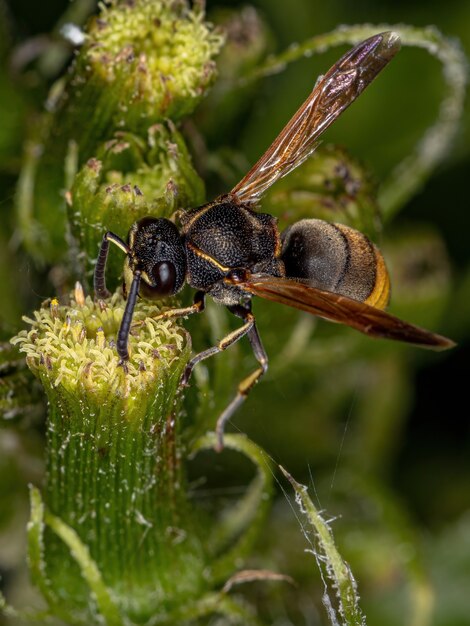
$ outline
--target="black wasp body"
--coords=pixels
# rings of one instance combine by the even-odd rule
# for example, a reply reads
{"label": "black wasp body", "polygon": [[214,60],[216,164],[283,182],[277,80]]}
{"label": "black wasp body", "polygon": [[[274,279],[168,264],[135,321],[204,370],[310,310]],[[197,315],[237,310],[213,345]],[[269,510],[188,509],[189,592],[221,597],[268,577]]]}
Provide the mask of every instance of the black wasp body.
{"label": "black wasp body", "polygon": [[185,248],[187,264],[187,282],[193,288],[204,291],[221,304],[229,306],[237,304],[247,296],[236,286],[226,284],[223,279],[232,271],[238,269],[246,269],[254,273],[262,273],[278,276],[284,275],[283,265],[279,258],[281,246],[276,219],[270,215],[256,212],[247,205],[242,204],[223,196],[219,201],[194,209],[182,214],[182,236]]}
{"label": "black wasp body", "polygon": [[381,252],[364,234],[342,224],[332,224],[316,219],[301,220],[279,234],[276,217],[256,211],[261,196],[275,181],[287,174],[304,161],[316,147],[318,137],[355,99],[399,50],[399,37],[393,33],[381,33],[359,44],[344,56],[316,84],[311,94],[266,152],[231,192],[206,205],[178,213],[179,226],[169,219],[147,217],[132,225],[127,243],[111,232],[105,233],[95,268],[94,283],[97,297],[106,299],[105,268],[110,240],[126,253],[124,273],[127,301],[117,340],[117,350],[122,362],[129,359],[128,338],[137,297],[160,298],[178,293],[186,282],[197,291],[192,306],[162,312],[161,318],[184,316],[203,311],[206,293],[242,320],[243,324],[213,346],[196,355],[186,367],[181,383],[187,384],[194,366],[199,362],[225,349],[246,335],[260,366],[239,384],[238,393],[217,421],[218,447],[222,447],[224,425],[267,369],[267,356],[261,342],[251,308],[251,297],[257,295],[335,321],[343,323],[372,336],[401,340],[436,349],[443,349],[453,345],[450,340],[407,323],[383,311],[389,300],[389,278]]}

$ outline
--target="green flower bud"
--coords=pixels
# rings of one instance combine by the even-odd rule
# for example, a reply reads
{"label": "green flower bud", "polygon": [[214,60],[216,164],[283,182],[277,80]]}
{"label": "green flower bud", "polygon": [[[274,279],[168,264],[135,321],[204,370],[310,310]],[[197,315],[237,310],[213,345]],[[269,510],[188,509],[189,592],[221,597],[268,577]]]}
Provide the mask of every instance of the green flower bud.
{"label": "green flower bud", "polygon": [[393,310],[396,314],[405,319],[410,319],[424,327],[437,328],[447,302],[451,287],[451,275],[448,254],[441,236],[429,228],[420,226],[416,229],[395,233],[386,244],[383,249],[392,280],[392,300]]}
{"label": "green flower bud", "polygon": [[280,217],[281,229],[299,219],[314,218],[343,223],[357,229],[374,239],[380,229],[380,222],[376,199],[376,190],[369,173],[343,149],[335,146],[327,146],[316,150],[308,160],[288,176],[272,187],[263,199],[263,209]]}
{"label": "green flower bud", "polygon": [[239,80],[250,69],[254,68],[261,60],[265,56],[272,39],[268,26],[253,6],[245,6],[241,10],[225,9],[220,9],[211,15],[216,24],[223,28],[226,38],[226,44],[221,52],[218,64],[222,80]]}
{"label": "green flower bud", "polygon": [[[172,321],[159,321],[152,319],[160,310],[154,305],[138,301],[134,317],[134,328],[129,339],[130,361],[122,367],[113,345],[126,303],[116,293],[108,304],[94,302],[77,286],[71,305],[61,305],[55,299],[34,314],[34,319],[26,319],[32,330],[22,332],[12,340],[26,355],[27,364],[44,386],[49,402],[47,429],[47,472],[44,500],[47,510],[76,532],[96,564],[119,609],[130,618],[139,621],[199,596],[204,586],[204,556],[200,541],[194,530],[192,509],[188,506],[181,461],[182,451],[176,417],[178,382],[191,350],[188,334]],[[91,594],[71,553],[57,535],[49,531],[44,534],[43,558],[51,588],[67,611],[92,608]]]}
{"label": "green flower bud", "polygon": [[175,121],[191,113],[215,78],[216,70],[214,59],[222,46],[223,38],[205,20],[201,10],[191,9],[185,0],[170,2],[163,0],[136,0],[132,2],[113,1],[107,4],[100,4],[100,15],[90,22],[83,44],[67,77],[55,86],[48,100],[48,111],[34,129],[34,134],[26,148],[23,169],[18,188],[17,203],[21,231],[26,248],[37,260],[62,261],[66,250],[64,189],[69,189],[78,168],[97,155],[97,151],[103,142],[111,140],[117,131],[131,132],[146,138],[149,128],[169,118]]}
{"label": "green flower bud", "polygon": [[231,134],[240,132],[237,120],[247,113],[252,103],[252,95],[256,92],[257,84],[243,85],[243,77],[256,67],[264,59],[271,44],[272,38],[268,27],[254,7],[248,6],[239,10],[219,9],[210,15],[215,23],[222,28],[226,36],[226,43],[218,59],[219,77],[197,113],[198,127],[203,129],[206,140],[210,143],[220,144],[220,136],[229,139]]}
{"label": "green flower bud", "polygon": [[[204,185],[192,166],[187,149],[181,136],[174,128],[158,124],[149,129],[147,142],[129,133],[119,133],[114,140],[108,142],[98,150],[98,158],[91,159],[79,170],[67,199],[69,205],[68,214],[72,232],[79,251],[77,257],[80,273],[90,278],[98,253],[100,242],[108,229],[125,238],[132,224],[144,216],[169,217],[178,209],[189,206],[196,206],[204,201]],[[115,254],[114,249],[108,260],[107,275],[111,286],[122,273],[123,263],[122,254]]]}
{"label": "green flower bud", "polygon": [[[115,127],[123,126],[134,131],[166,118],[176,120],[191,113],[215,78],[216,68],[213,58],[217,55],[223,44],[223,37],[204,21],[201,10],[190,10],[188,1],[169,2],[164,0],[138,0],[134,2],[118,2],[114,0],[107,6],[102,4],[101,16],[92,22],[85,44],[80,53],[77,64],[78,74],[81,80],[94,80],[108,94],[114,91],[115,107],[113,114]],[[80,88],[80,80],[75,83],[80,94],[84,94],[88,87]]]}
{"label": "green flower bud", "polygon": [[189,340],[185,331],[170,320],[159,322],[153,320],[162,310],[157,304],[146,301],[138,302],[133,318],[134,328],[129,337],[130,360],[124,368],[120,363],[115,347],[115,340],[123,315],[125,303],[121,295],[116,293],[109,302],[93,302],[90,297],[85,298],[81,286],[77,284],[74,297],[70,305],[61,305],[55,298],[34,314],[34,319],[24,318],[33,328],[29,331],[22,331],[12,340],[26,355],[27,365],[46,387],[56,390],[61,386],[65,392],[80,394],[91,390],[99,402],[106,398],[110,389],[114,389],[120,397],[128,403],[136,391],[141,390],[147,385],[158,386],[159,377],[174,361],[181,369],[185,354],[189,347]]}

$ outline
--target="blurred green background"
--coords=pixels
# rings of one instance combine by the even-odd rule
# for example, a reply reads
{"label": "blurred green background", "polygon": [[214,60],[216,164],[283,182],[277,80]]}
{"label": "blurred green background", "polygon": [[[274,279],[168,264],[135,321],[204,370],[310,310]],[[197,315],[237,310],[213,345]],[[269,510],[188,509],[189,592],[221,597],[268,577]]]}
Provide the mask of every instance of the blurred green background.
{"label": "blurred green background", "polygon": [[[340,551],[347,558],[358,581],[362,604],[370,624],[429,624],[459,626],[470,624],[470,429],[468,398],[470,331],[470,252],[469,239],[470,107],[467,103],[463,124],[446,161],[384,231],[378,241],[389,264],[393,283],[391,311],[456,339],[458,347],[443,355],[361,338],[350,330],[327,326],[272,304],[255,303],[260,332],[271,361],[271,370],[233,420],[235,429],[245,432],[302,483],[308,484],[317,505],[330,518]],[[5,340],[19,328],[21,314],[32,310],[53,293],[57,268],[36,268],[20,248],[12,205],[23,146],[55,76],[53,71],[33,67],[34,46],[44,46],[69,2],[57,0],[39,4],[33,0],[12,0],[7,6],[0,1],[0,95],[0,207],[3,227],[0,233],[1,329]],[[411,149],[437,115],[443,88],[441,65],[422,50],[404,49],[376,82],[327,133],[324,142],[342,145],[380,181]],[[467,54],[470,50],[470,1],[451,0],[447,2],[371,1],[253,0],[265,25],[269,50],[274,52],[345,23],[402,23],[419,26],[434,24],[447,36],[459,38]],[[312,554],[304,554],[305,540],[282,484],[252,565],[283,571],[297,579],[297,589],[256,582],[246,593],[268,624],[327,624],[321,601],[323,589]],[[316,78],[338,58],[340,49],[290,65],[282,74],[262,80],[244,99],[236,113],[212,127],[200,112],[200,129],[214,155],[223,155],[228,145],[237,155],[240,173],[266,148],[309,92]],[[34,407],[20,415],[4,414],[0,432],[0,571],[4,587],[17,605],[27,603],[23,568],[28,481],[40,482],[42,469],[42,413]],[[245,468],[221,458],[210,462],[205,493],[223,488],[228,501],[246,479]],[[214,420],[233,390],[232,359],[239,358],[247,372],[254,367],[248,346],[240,345],[232,355],[222,355],[213,371],[228,372],[209,410]],[[203,348],[228,322],[211,306],[205,321],[191,320],[196,346]],[[208,199],[228,188],[234,174],[215,176],[213,167],[208,176]],[[208,1],[208,17],[220,15],[221,7],[239,10],[245,3]],[[195,491],[196,502],[209,506],[202,494]]]}

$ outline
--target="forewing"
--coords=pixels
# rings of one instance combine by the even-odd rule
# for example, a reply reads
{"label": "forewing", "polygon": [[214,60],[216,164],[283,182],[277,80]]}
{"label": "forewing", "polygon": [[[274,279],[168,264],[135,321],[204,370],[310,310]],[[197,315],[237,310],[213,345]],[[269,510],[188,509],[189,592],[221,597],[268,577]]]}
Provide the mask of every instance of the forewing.
{"label": "forewing", "polygon": [[338,294],[317,289],[291,279],[255,274],[233,283],[248,293],[292,307],[302,310],[314,315],[350,326],[361,332],[374,337],[397,340],[436,350],[441,350],[449,348],[455,345],[451,340],[406,322],[384,311],[363,303]]}
{"label": "forewing", "polygon": [[231,193],[244,203],[256,202],[265,191],[276,181],[290,172],[304,161],[315,149],[319,137],[330,125],[364,90],[399,50],[400,44],[398,34],[391,32],[385,32],[374,36],[360,43],[346,54],[322,77],[317,82],[311,94],[268,149],[242,180],[234,187]]}

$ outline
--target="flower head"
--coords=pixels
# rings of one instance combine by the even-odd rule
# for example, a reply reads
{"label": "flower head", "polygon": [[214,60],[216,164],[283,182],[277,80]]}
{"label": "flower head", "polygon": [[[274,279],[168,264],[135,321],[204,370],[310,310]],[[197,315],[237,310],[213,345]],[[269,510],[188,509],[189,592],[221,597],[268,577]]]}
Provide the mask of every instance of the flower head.
{"label": "flower head", "polygon": [[161,380],[167,377],[173,363],[178,362],[177,369],[181,368],[180,359],[189,349],[189,338],[184,329],[169,320],[161,321],[152,319],[162,311],[159,306],[146,302],[139,302],[135,309],[133,329],[129,338],[130,360],[125,365],[121,364],[115,348],[115,340],[124,311],[125,302],[120,294],[114,294],[110,302],[94,302],[89,296],[85,298],[81,287],[78,283],[69,305],[61,305],[55,298],[34,313],[34,319],[24,318],[31,326],[31,330],[22,330],[12,341],[25,353],[28,366],[41,380],[49,393],[60,386],[67,393],[92,393],[99,403],[111,393],[124,401],[131,399],[147,388],[155,390]]}

